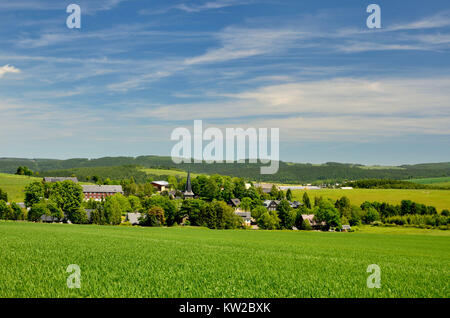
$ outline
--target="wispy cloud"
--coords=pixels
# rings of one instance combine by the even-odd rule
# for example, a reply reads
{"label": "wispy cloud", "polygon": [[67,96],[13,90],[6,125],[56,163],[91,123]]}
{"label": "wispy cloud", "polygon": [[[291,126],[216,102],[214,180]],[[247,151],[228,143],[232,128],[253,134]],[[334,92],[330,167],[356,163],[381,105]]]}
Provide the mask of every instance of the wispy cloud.
{"label": "wispy cloud", "polygon": [[387,31],[411,30],[420,30],[427,29],[440,28],[450,26],[450,11],[443,11],[431,16],[425,17],[416,21],[410,22],[411,23],[396,24],[392,26],[387,28]]}
{"label": "wispy cloud", "polygon": [[207,52],[199,56],[186,59],[185,63],[189,65],[205,63],[214,63],[246,58],[278,51],[283,50],[293,43],[304,36],[303,32],[296,31],[292,29],[256,29],[250,28],[228,27],[216,36],[220,43],[220,47],[208,50]]}
{"label": "wispy cloud", "polygon": [[215,10],[230,7],[247,5],[255,3],[255,0],[218,0],[214,1],[208,1],[200,4],[198,3],[181,3],[163,8],[157,9],[141,9],[140,14],[146,15],[150,15],[161,14],[166,13],[172,10],[178,10],[183,11],[189,13],[195,13],[210,10]]}

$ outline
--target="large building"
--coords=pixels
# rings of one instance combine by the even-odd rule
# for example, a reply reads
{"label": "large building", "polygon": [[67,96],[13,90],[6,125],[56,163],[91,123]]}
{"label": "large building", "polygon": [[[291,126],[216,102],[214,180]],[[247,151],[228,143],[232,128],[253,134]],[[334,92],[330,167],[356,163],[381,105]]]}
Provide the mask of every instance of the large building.
{"label": "large building", "polygon": [[92,199],[96,201],[101,201],[101,200],[106,198],[106,197],[114,195],[118,193],[122,194],[124,193],[121,185],[82,185],[84,197],[86,201],[87,200]]}
{"label": "large building", "polygon": [[78,183],[78,179],[75,177],[44,177],[44,182],[51,183],[67,181],[67,180],[71,181],[75,183]]}

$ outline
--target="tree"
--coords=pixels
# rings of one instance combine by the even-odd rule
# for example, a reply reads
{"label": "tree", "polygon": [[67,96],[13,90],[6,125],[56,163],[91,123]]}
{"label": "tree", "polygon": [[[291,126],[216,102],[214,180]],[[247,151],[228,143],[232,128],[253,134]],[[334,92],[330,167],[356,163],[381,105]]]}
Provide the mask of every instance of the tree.
{"label": "tree", "polygon": [[13,215],[13,220],[25,220],[26,218],[26,214],[25,212],[19,205],[12,201],[11,206],[10,205]]}
{"label": "tree", "polygon": [[6,202],[8,202],[8,197],[7,193],[0,188],[0,200],[2,200]]}
{"label": "tree", "polygon": [[37,203],[32,205],[32,206],[28,212],[28,219],[29,221],[38,222],[40,221],[42,216],[45,215],[49,215],[50,213],[47,207],[47,204],[43,202],[39,203]]}
{"label": "tree", "polygon": [[171,226],[176,223],[181,223],[182,219],[182,215],[173,201],[169,197],[159,196],[161,195],[156,195],[146,199],[143,203],[143,208],[148,211],[152,206],[157,206],[161,207],[164,211],[166,225]]}
{"label": "tree", "polygon": [[252,203],[252,199],[248,197],[244,197],[241,201],[240,206],[243,211],[250,211],[251,209]]}
{"label": "tree", "polygon": [[301,224],[299,229],[309,231],[307,230],[311,230],[313,229],[308,219],[304,219],[306,220],[302,220]]}
{"label": "tree", "polygon": [[169,184],[172,189],[177,189],[178,185],[178,181],[175,176],[169,176],[168,179],[167,178]]}
{"label": "tree", "polygon": [[275,199],[279,200],[283,200],[285,199],[285,195],[284,191],[280,190],[279,192],[278,190],[277,198]]}
{"label": "tree", "polygon": [[345,196],[342,197],[336,201],[335,206],[339,211],[342,218],[344,216],[348,219],[351,215],[351,204],[349,199]]}
{"label": "tree", "polygon": [[16,173],[14,174],[18,175],[22,175],[31,176],[33,175],[33,171],[32,170],[25,166],[24,167],[20,166],[19,168],[18,166]]}
{"label": "tree", "polygon": [[142,210],[142,206],[141,201],[137,196],[130,195],[128,198],[129,204],[130,204],[131,212],[138,212]]}
{"label": "tree", "polygon": [[180,217],[184,218],[185,217],[187,216],[191,225],[198,225],[196,226],[203,225],[205,225],[200,223],[200,215],[202,208],[205,203],[203,200],[197,199],[193,199],[189,200],[184,200],[182,203],[180,210]]}
{"label": "tree", "polygon": [[362,220],[365,213],[360,207],[353,205],[352,205],[350,210],[351,210],[350,214],[350,218],[348,218],[349,224],[352,226],[356,226],[360,225]]}
{"label": "tree", "polygon": [[[78,184],[70,180],[68,180],[61,182],[57,182],[53,184],[51,189],[49,199],[53,202],[55,202],[60,209],[66,214],[68,220],[69,220],[73,223],[86,222],[86,213],[82,208],[83,196],[83,192],[82,187]],[[85,216],[83,218],[83,212]]]}
{"label": "tree", "polygon": [[68,220],[73,223],[76,224],[87,224],[89,221],[87,217],[86,211],[81,207],[78,208],[70,210],[70,214],[68,216]]}
{"label": "tree", "polygon": [[222,189],[220,192],[220,196],[223,201],[228,202],[233,198],[234,198],[234,184],[229,176],[224,176],[222,180]]}
{"label": "tree", "polygon": [[325,222],[328,227],[341,227],[340,213],[339,212],[329,200],[323,199],[318,201],[317,205],[314,210],[315,218],[316,221],[321,222]]}
{"label": "tree", "polygon": [[144,214],[141,218],[139,224],[145,226],[162,226],[166,222],[165,220],[164,211],[161,207],[157,206],[153,206],[147,211]]}
{"label": "tree", "polygon": [[293,228],[295,222],[296,214],[292,209],[288,201],[286,200],[282,200],[278,205],[276,209],[280,220],[280,224],[281,228],[288,229],[292,229],[292,226]]}
{"label": "tree", "polygon": [[3,219],[8,220],[12,218],[13,212],[10,206],[7,205],[5,201],[1,200],[0,201],[0,219]]}
{"label": "tree", "polygon": [[219,193],[219,188],[216,182],[213,178],[208,178],[203,188],[200,195],[205,198],[211,201],[217,198]]}
{"label": "tree", "polygon": [[267,209],[263,206],[256,206],[251,212],[251,216],[256,220],[258,220],[263,214],[267,212]]}
{"label": "tree", "polygon": [[121,200],[118,195],[114,195],[114,196],[107,197],[104,203],[104,216],[106,224],[115,225],[117,225],[121,223],[121,217],[124,212]]}
{"label": "tree", "polygon": [[49,200],[49,201],[46,202],[47,206],[48,214],[46,214],[50,216],[54,219],[52,220],[58,221],[62,220],[64,218],[64,214],[62,210],[58,207],[56,203]]}
{"label": "tree", "polygon": [[234,190],[233,188],[234,193],[234,197],[237,198],[242,199],[244,196],[246,192],[246,188],[244,179],[240,178],[234,178],[232,179],[234,186]]}
{"label": "tree", "polygon": [[448,209],[444,209],[443,211],[442,209],[441,215],[445,216],[449,216],[450,215],[450,211]]}
{"label": "tree", "polygon": [[103,204],[99,202],[95,201],[92,201],[90,208],[92,209],[91,218],[91,222],[94,224],[103,225],[108,224],[107,218],[105,214],[105,210]]}
{"label": "tree", "polygon": [[263,213],[259,219],[257,221],[258,226],[262,229],[273,230],[277,229],[279,227],[280,221],[279,217],[275,211],[270,211]]}
{"label": "tree", "polygon": [[308,192],[304,192],[302,202],[303,200],[304,205],[309,209],[311,209],[312,208],[310,199],[307,193]]}
{"label": "tree", "polygon": [[371,224],[371,223],[379,220],[380,219],[380,215],[378,211],[372,207],[368,209],[364,217],[364,220],[366,224]]}
{"label": "tree", "polygon": [[291,189],[289,188],[286,193],[286,200],[291,201],[293,200],[293,197]]}
{"label": "tree", "polygon": [[209,203],[205,203],[201,208],[198,222],[202,225],[206,226],[212,229],[231,229],[239,227],[241,225],[241,221],[240,217],[235,214],[233,209],[224,202],[222,201],[216,201]]}
{"label": "tree", "polygon": [[36,181],[31,183],[26,186],[24,191],[25,193],[25,204],[27,207],[31,207],[35,204],[40,202],[44,197],[44,187],[42,183],[43,182],[41,182]]}
{"label": "tree", "polygon": [[274,200],[278,198],[278,191],[277,187],[273,184],[269,193],[271,198],[272,199]]}

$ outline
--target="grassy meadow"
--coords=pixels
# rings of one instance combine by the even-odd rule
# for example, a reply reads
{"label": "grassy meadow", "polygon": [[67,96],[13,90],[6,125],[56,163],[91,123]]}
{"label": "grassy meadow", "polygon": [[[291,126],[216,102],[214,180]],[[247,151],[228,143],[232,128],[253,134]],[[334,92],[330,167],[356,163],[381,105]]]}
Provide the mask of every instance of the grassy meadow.
{"label": "grassy meadow", "polygon": [[7,192],[9,201],[20,202],[24,202],[24,194],[23,189],[30,183],[36,181],[41,181],[42,178],[31,177],[27,176],[22,176],[10,174],[0,173],[0,188],[6,192]]}
{"label": "grassy meadow", "polygon": [[428,178],[412,179],[404,180],[411,182],[421,184],[431,185],[443,187],[450,187],[450,177],[439,177],[435,178]]}
{"label": "grassy meadow", "polygon": [[[179,177],[187,177],[187,173],[188,172],[179,170],[171,169],[167,169],[147,168],[142,168],[140,170],[150,175],[163,175]],[[199,174],[191,173],[191,177],[195,177],[199,175],[201,174]]]}
{"label": "grassy meadow", "polygon": [[[401,200],[410,200],[415,202],[433,206],[435,206],[439,212],[444,209],[450,209],[450,190],[411,189],[352,189],[348,190],[338,189],[323,189],[319,190],[306,190],[312,201],[316,195],[318,197],[320,196],[327,197],[335,200],[343,196],[347,196],[353,204],[359,205],[365,201],[372,201],[385,202],[393,204],[400,204]],[[301,200],[302,197],[305,190],[292,190],[295,200]]]}
{"label": "grassy meadow", "polygon": [[[88,225],[44,224],[2,221],[0,227],[0,297],[247,297],[450,297],[450,234],[446,231],[384,228],[363,228],[360,232],[345,233],[287,231],[215,230],[186,227],[161,228],[117,227]],[[81,289],[67,289],[66,281],[70,274],[65,271],[69,264],[78,264],[81,269]],[[381,270],[381,289],[368,289],[366,283],[369,275],[366,271],[369,264],[378,264]]]}

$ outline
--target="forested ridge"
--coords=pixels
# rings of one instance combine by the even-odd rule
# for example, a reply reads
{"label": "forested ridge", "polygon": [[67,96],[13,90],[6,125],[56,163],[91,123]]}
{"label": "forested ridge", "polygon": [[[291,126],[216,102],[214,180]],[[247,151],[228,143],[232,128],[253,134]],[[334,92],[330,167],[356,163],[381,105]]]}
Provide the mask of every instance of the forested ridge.
{"label": "forested ridge", "polygon": [[209,164],[205,163],[197,164],[175,164],[170,157],[158,156],[142,156],[138,157],[107,157],[95,159],[77,158],[64,160],[48,159],[0,158],[0,172],[15,173],[18,166],[25,166],[42,175],[56,175],[63,176],[73,174],[77,175],[107,174],[113,178],[120,178],[133,176],[139,179],[145,176],[139,167],[170,169],[189,170],[194,173],[217,174],[243,177],[250,180],[285,183],[326,182],[339,182],[351,180],[372,179],[384,179],[403,180],[413,178],[442,177],[450,176],[450,162],[442,163],[429,163],[413,165],[403,165],[395,167],[367,167],[362,165],[330,162],[323,164],[296,163],[280,162],[280,167],[278,173],[271,175],[260,175],[260,164],[239,163],[231,164],[219,163]]}

